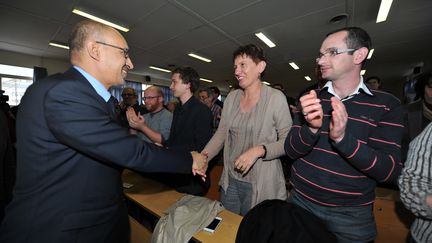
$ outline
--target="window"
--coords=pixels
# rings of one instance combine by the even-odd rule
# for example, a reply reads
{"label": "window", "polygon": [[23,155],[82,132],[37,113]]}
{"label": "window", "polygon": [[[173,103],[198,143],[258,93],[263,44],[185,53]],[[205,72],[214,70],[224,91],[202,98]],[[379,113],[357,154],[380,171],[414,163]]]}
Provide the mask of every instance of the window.
{"label": "window", "polygon": [[9,97],[8,105],[15,106],[19,104],[23,95],[28,87],[33,83],[32,78],[33,80],[33,68],[27,68],[15,66],[5,65],[0,64],[0,78],[1,80],[0,85],[0,89],[6,91],[3,93]]}
{"label": "window", "polygon": [[1,89],[5,91],[4,95],[10,96],[9,97],[8,105],[13,106],[19,105],[20,102],[26,90],[33,82],[32,80],[15,78],[2,77],[1,80]]}

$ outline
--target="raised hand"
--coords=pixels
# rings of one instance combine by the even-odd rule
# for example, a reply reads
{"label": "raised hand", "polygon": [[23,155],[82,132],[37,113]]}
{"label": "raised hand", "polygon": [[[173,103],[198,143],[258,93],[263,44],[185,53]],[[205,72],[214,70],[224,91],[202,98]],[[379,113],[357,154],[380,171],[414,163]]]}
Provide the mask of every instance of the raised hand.
{"label": "raised hand", "polygon": [[249,149],[238,157],[235,161],[235,169],[236,169],[244,175],[247,174],[258,158],[264,154],[265,152],[262,146],[263,145],[259,145]]}
{"label": "raised hand", "polygon": [[320,102],[314,89],[307,94],[301,97],[300,99],[301,111],[306,121],[307,121],[312,132],[316,133],[317,130],[321,128],[323,121],[323,112],[322,107]]}
{"label": "raised hand", "polygon": [[193,158],[193,160],[192,171],[193,175],[199,175],[203,181],[205,181],[206,175],[206,171],[208,167],[207,156],[201,153],[195,152],[197,151],[192,151],[191,154]]}
{"label": "raised hand", "polygon": [[145,120],[143,116],[141,114],[137,115],[132,107],[129,107],[126,112],[126,116],[129,124],[131,128],[138,129],[140,130],[141,127],[145,125]]}
{"label": "raised hand", "polygon": [[329,136],[332,140],[336,142],[340,142],[343,138],[345,134],[345,131],[348,119],[348,115],[346,111],[345,105],[338,99],[336,97],[332,97],[331,100],[331,105],[333,110],[331,115],[331,119],[329,127]]}

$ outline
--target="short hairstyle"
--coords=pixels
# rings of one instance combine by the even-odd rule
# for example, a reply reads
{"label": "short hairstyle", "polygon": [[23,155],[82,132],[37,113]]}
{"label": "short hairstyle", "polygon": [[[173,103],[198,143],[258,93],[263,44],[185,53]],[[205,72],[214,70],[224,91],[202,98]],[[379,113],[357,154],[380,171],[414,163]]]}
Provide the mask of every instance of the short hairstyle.
{"label": "short hairstyle", "polygon": [[84,47],[85,41],[91,36],[102,36],[103,33],[111,27],[109,27],[103,24],[90,20],[83,20],[74,26],[68,40],[69,48],[70,48],[70,52],[75,51],[79,51],[83,49]]}
{"label": "short hairstyle", "polygon": [[[331,32],[326,35],[326,37],[335,33],[343,31],[347,32],[347,37],[345,38],[345,42],[347,46],[347,48],[352,49],[358,49],[364,47],[368,49],[368,54],[372,47],[372,43],[371,39],[369,35],[364,29],[357,27],[343,27],[345,28],[338,29]],[[367,58],[365,58],[362,63],[364,64],[366,62]]]}
{"label": "short hairstyle", "polygon": [[122,91],[122,93],[123,95],[124,91],[128,90],[132,91],[133,95],[136,96],[137,96],[136,90],[134,88],[130,87],[124,87]]}
{"label": "short hairstyle", "polygon": [[220,95],[220,91],[217,86],[213,86],[209,88],[216,94]]}
{"label": "short hairstyle", "polygon": [[376,76],[371,76],[373,77],[369,77],[366,79],[366,83],[370,82],[369,81],[374,79],[377,80],[377,81],[380,85],[381,81],[380,78]]}
{"label": "short hairstyle", "polygon": [[343,31],[347,32],[347,36],[345,40],[346,45],[347,43],[347,48],[358,49],[364,47],[365,47],[369,50],[371,49],[372,45],[371,39],[369,35],[364,29],[357,27],[346,27],[344,28],[338,29],[331,32],[326,35],[326,37],[335,33]]}
{"label": "short hairstyle", "polygon": [[201,92],[207,92],[207,94],[209,97],[213,97],[215,93],[214,94],[214,90],[210,87],[211,88],[202,88],[199,90],[199,94]]}
{"label": "short hairstyle", "polygon": [[237,57],[245,55],[249,57],[257,64],[261,61],[266,61],[263,50],[262,48],[257,46],[253,44],[247,44],[249,45],[241,46],[233,52],[233,62]]}
{"label": "short hairstyle", "polygon": [[146,88],[148,89],[145,90],[149,90],[152,89],[156,91],[158,95],[164,97],[164,94],[161,88],[157,86],[153,85]]}
{"label": "short hairstyle", "polygon": [[193,68],[189,67],[180,67],[171,72],[173,73],[172,74],[178,73],[184,84],[190,84],[190,89],[192,94],[193,93],[197,90],[198,90],[200,83],[200,77],[196,71]]}
{"label": "short hairstyle", "polygon": [[[262,48],[257,46],[253,44],[247,44],[249,45],[241,46],[238,49],[233,52],[233,63],[237,57],[245,55],[249,57],[257,64],[261,61],[267,62],[266,61],[266,57],[264,56],[264,52]],[[264,76],[265,70],[261,73],[260,78],[262,78]]]}

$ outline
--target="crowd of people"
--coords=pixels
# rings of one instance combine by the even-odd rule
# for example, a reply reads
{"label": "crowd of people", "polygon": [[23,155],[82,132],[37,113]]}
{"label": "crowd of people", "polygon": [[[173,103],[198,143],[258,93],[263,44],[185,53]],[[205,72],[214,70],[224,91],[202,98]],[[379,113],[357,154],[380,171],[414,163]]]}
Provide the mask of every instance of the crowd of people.
{"label": "crowd of people", "polygon": [[[225,209],[244,216],[257,205],[269,199],[280,199],[302,208],[321,220],[326,230],[336,237],[338,242],[373,242],[377,235],[373,209],[376,184],[399,185],[402,201],[418,217],[412,226],[411,237],[413,242],[432,242],[432,180],[431,175],[432,121],[432,75],[423,74],[417,82],[418,100],[405,106],[392,94],[383,90],[378,76],[363,80],[360,72],[372,47],[371,39],[366,31],[357,27],[347,27],[328,33],[319,48],[319,55],[316,59],[318,83],[302,91],[297,98],[287,97],[281,84],[270,87],[261,82],[267,63],[263,49],[253,44],[238,47],[233,53],[233,73],[238,82],[238,89],[229,92],[223,103],[219,100],[220,92],[217,87],[200,88],[199,74],[192,67],[179,67],[172,71],[170,88],[176,99],[168,101],[159,86],[150,86],[144,92],[143,105],[139,105],[137,91],[129,87],[123,89],[120,102],[109,93],[109,88],[123,83],[133,65],[125,38],[113,28],[86,19],[75,26],[69,39],[71,68],[63,74],[54,75],[32,85],[22,99],[16,121],[17,143],[11,142],[6,114],[0,113],[1,134],[0,153],[1,165],[0,242],[127,242],[129,227],[126,207],[122,195],[121,176],[123,168],[129,168],[159,180],[181,192],[204,197],[211,183],[220,184],[220,200]],[[208,169],[219,153],[222,153],[223,171],[219,182],[211,182]],[[290,172],[284,174],[282,161],[289,164]],[[11,174],[16,180],[12,196]],[[17,149],[17,167],[14,162],[14,148]]]}

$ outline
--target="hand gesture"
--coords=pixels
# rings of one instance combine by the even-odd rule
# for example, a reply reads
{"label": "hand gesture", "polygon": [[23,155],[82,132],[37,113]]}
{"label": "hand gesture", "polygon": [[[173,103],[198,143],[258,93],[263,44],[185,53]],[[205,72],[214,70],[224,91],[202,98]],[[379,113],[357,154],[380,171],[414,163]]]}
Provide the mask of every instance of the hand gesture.
{"label": "hand gesture", "polygon": [[143,116],[140,113],[137,115],[132,107],[129,107],[126,112],[126,116],[130,127],[141,130],[140,128],[143,126],[145,126],[145,120]]}
{"label": "hand gesture", "polygon": [[329,127],[329,137],[336,142],[340,142],[343,138],[345,134],[345,131],[348,119],[348,115],[346,111],[346,109],[344,105],[340,100],[335,97],[331,97],[331,105],[333,109],[331,116],[331,119]]}
{"label": "hand gesture", "polygon": [[235,161],[235,169],[236,169],[243,174],[241,175],[246,175],[258,158],[264,154],[264,150],[261,145],[259,145],[251,148],[244,153],[239,156]]}
{"label": "hand gesture", "polygon": [[196,152],[197,151],[192,151],[191,154],[193,158],[192,172],[194,176],[195,175],[197,174],[200,175],[202,180],[205,181],[206,175],[206,171],[208,167],[207,156],[204,155],[204,154]]}
{"label": "hand gesture", "polygon": [[323,112],[322,107],[320,102],[314,89],[307,94],[301,97],[300,100],[301,107],[301,111],[305,119],[308,123],[310,128],[311,128],[311,131],[315,132],[319,129],[321,128],[323,121]]}

